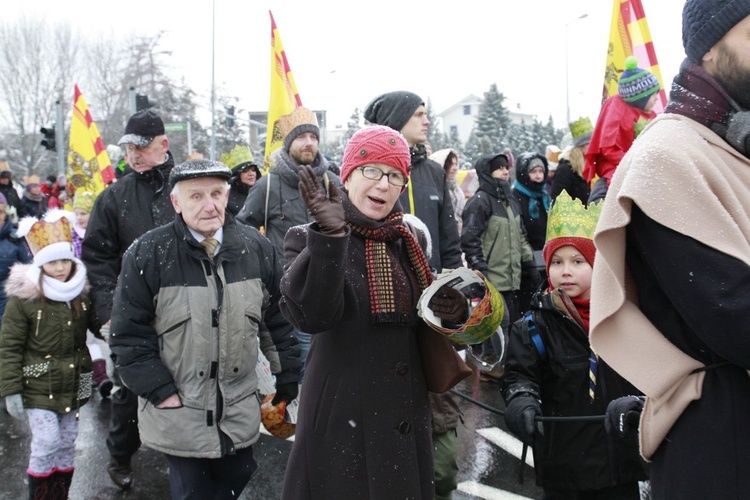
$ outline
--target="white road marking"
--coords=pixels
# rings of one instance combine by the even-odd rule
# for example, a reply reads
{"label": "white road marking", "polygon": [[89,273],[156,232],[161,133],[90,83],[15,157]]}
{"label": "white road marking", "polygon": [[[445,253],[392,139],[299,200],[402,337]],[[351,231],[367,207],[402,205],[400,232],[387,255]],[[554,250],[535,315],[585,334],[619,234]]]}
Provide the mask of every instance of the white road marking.
{"label": "white road marking", "polygon": [[[510,434],[496,427],[489,427],[491,428],[479,429],[475,431],[489,441],[503,449],[520,460],[521,459],[523,444],[516,438]],[[533,458],[533,454],[529,448],[526,458],[526,462],[530,467],[534,467]]]}
{"label": "white road marking", "polygon": [[457,485],[457,490],[485,500],[526,500],[529,498],[518,495],[499,489],[471,481],[465,481],[467,482],[462,482]]}

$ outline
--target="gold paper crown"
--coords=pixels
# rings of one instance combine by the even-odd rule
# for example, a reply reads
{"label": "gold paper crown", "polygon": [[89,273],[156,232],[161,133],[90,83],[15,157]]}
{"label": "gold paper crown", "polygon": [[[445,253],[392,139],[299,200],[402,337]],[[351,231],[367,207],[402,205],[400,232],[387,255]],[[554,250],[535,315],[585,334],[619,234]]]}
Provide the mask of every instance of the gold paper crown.
{"label": "gold paper crown", "polygon": [[318,123],[315,114],[306,108],[299,106],[292,113],[281,117],[278,122],[279,128],[282,138],[284,138],[297,126],[306,124],[318,127]]}
{"label": "gold paper crown", "polygon": [[[42,220],[33,223],[28,231],[25,235],[25,237],[30,249],[35,256],[44,248],[57,243],[63,243],[70,244],[72,249],[72,238],[70,224],[65,216],[53,222]],[[22,220],[19,224],[19,233],[24,231],[21,227]]]}
{"label": "gold paper crown", "polygon": [[588,117],[581,117],[574,122],[569,124],[569,127],[573,138],[575,139],[582,136],[587,133],[592,133],[594,129],[591,121]]}
{"label": "gold paper crown", "polygon": [[571,237],[593,239],[594,234],[603,203],[591,204],[587,209],[580,200],[572,198],[564,189],[555,200],[549,212],[546,237],[546,242],[556,238]]}
{"label": "gold paper crown", "polygon": [[254,159],[250,150],[247,146],[236,145],[229,153],[222,155],[220,161],[233,170],[236,166],[248,163],[254,163]]}

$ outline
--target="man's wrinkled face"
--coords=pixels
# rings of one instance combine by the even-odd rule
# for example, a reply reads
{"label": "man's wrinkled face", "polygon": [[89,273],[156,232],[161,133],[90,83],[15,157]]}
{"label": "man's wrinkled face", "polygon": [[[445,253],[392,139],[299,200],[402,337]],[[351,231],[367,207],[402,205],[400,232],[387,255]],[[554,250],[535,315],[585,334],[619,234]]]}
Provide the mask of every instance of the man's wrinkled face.
{"label": "man's wrinkled face", "polygon": [[215,177],[203,177],[201,178],[184,180],[177,183],[170,196],[175,211],[181,215],[187,226],[207,238],[213,236],[217,230],[223,226],[225,218],[225,210],[228,202],[229,186],[225,180]]}
{"label": "man's wrinkled face", "polygon": [[135,172],[142,173],[147,171],[154,167],[164,163],[169,144],[165,135],[155,137],[146,147],[140,147],[133,144],[125,144],[126,152],[127,162]]}
{"label": "man's wrinkled face", "polygon": [[318,144],[319,142],[317,136],[311,132],[305,132],[296,137],[290,144],[289,152],[289,156],[294,160],[297,165],[312,165],[318,153]]}

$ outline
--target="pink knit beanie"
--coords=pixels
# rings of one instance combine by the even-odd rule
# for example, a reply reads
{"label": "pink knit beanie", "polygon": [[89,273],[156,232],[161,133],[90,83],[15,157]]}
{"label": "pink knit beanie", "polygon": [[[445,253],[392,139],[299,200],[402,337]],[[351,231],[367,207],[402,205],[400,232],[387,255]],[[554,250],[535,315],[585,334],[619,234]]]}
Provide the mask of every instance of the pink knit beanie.
{"label": "pink knit beanie", "polygon": [[374,125],[358,130],[350,139],[346,147],[341,168],[340,180],[344,183],[353,170],[363,165],[376,164],[382,164],[396,168],[408,177],[411,163],[411,154],[405,138],[397,131],[389,127],[378,125]]}

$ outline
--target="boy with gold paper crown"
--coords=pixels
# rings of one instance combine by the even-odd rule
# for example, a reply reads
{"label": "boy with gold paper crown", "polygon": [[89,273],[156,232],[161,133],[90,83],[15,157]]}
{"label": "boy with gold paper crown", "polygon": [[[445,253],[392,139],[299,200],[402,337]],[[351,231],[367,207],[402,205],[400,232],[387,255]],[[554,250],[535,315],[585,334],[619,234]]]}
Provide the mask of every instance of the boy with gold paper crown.
{"label": "boy with gold paper crown", "polygon": [[638,481],[646,479],[635,440],[610,438],[606,433],[603,420],[575,420],[544,423],[536,418],[545,416],[566,417],[604,415],[608,402],[624,395],[637,394],[637,390],[599,359],[589,346],[589,300],[595,249],[592,239],[601,207],[595,203],[587,208],[563,190],[549,212],[546,242],[543,250],[549,285],[548,290],[538,292],[532,301],[530,311],[513,325],[510,333],[502,392],[506,405],[505,421],[509,430],[533,449],[537,484],[543,488],[545,498],[579,498],[578,493],[586,492],[586,498],[639,499]]}

